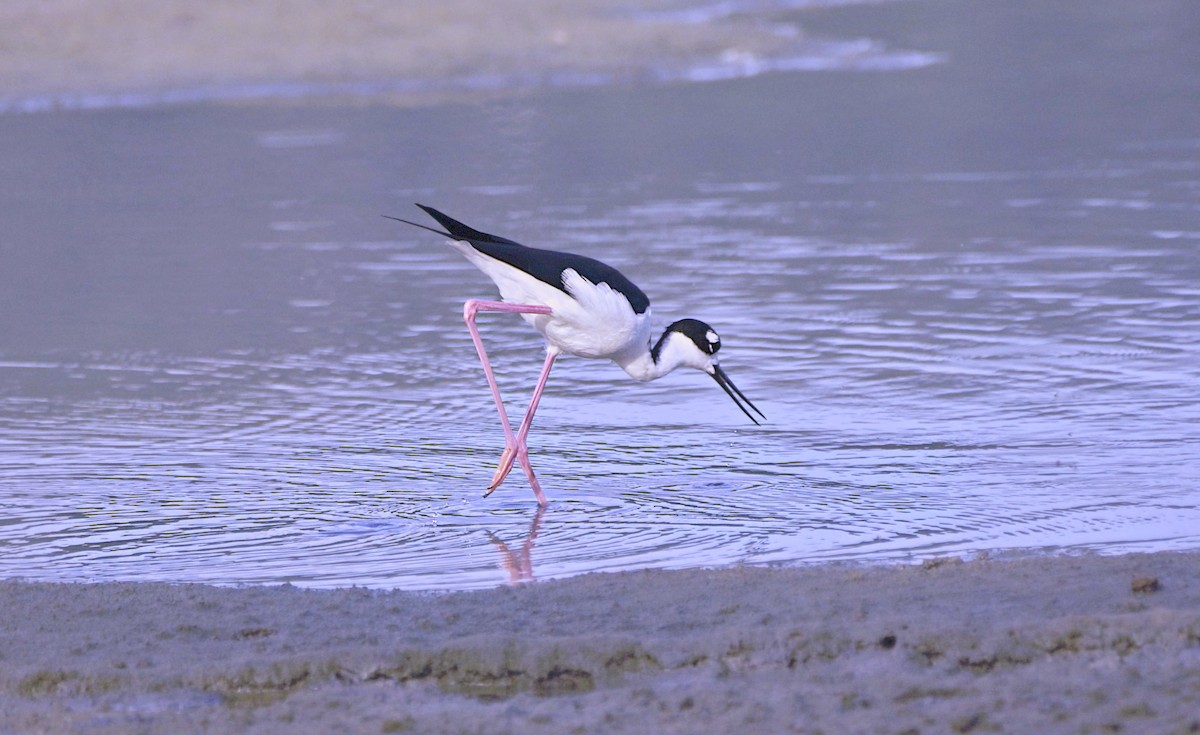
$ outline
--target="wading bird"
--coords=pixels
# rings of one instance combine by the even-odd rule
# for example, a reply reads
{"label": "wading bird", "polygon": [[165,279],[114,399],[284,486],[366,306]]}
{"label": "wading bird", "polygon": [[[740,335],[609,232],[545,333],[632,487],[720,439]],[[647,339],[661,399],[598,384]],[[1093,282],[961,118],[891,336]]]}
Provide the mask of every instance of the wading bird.
{"label": "wading bird", "polygon": [[[670,324],[656,341],[652,339],[649,299],[639,288],[611,266],[585,256],[524,246],[511,240],[475,230],[430,207],[417,204],[443,227],[445,231],[396,217],[386,217],[450,238],[450,244],[497,285],[502,301],[469,299],[464,305],[464,318],[485,372],[505,433],[506,445],[485,497],[501,485],[516,461],[522,466],[540,506],[548,504],[528,459],[527,437],[554,360],[561,354],[613,360],[635,380],[650,382],[682,366],[707,372],[754,423],[759,423],[746,407],[766,419],[720,368],[716,355],[722,344],[716,332],[706,323],[693,319],[683,319]],[[529,405],[518,431],[514,435],[475,320],[479,311],[518,313],[546,339],[546,358]]]}

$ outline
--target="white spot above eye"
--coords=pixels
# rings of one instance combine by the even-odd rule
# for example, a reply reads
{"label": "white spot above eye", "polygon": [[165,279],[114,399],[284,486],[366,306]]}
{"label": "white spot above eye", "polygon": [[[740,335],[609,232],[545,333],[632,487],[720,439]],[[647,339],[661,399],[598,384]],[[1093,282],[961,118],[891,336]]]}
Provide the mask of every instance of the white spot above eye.
{"label": "white spot above eye", "polygon": [[710,330],[706,332],[706,338],[710,344],[715,344],[720,341],[718,335],[714,331]]}

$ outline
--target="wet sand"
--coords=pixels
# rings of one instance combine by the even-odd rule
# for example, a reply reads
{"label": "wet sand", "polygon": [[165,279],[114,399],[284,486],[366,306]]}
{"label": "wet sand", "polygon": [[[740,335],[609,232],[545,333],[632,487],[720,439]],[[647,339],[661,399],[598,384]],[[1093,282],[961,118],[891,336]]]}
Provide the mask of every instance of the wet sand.
{"label": "wet sand", "polygon": [[128,584],[0,584],[3,633],[0,732],[437,732],[442,733],[815,732],[1131,732],[1190,733],[1200,728],[1200,552],[1096,556],[961,561],[897,567],[748,568],[603,574],[488,591],[443,594]]}

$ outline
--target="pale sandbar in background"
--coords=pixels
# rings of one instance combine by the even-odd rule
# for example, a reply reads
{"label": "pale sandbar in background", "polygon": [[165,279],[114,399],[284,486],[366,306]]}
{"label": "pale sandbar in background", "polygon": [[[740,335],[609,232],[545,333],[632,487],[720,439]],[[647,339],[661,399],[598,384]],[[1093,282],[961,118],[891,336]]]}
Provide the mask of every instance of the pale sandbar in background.
{"label": "pale sandbar in background", "polygon": [[[781,53],[797,44],[796,34],[734,15],[702,23],[682,21],[667,12],[680,4],[660,1],[632,4],[615,0],[519,0],[420,2],[385,2],[378,0],[328,3],[306,0],[275,2],[113,0],[102,3],[56,0],[44,3],[6,2],[0,9],[0,91],[13,95],[141,93],[208,86],[383,83],[388,80],[433,81],[451,78],[468,78],[474,95],[481,94],[489,79],[568,78],[583,82],[592,74],[604,79],[646,76],[654,63],[726,57],[757,58]],[[409,104],[431,99],[433,91],[416,84],[392,100]],[[647,23],[647,14],[663,10],[662,19]]]}

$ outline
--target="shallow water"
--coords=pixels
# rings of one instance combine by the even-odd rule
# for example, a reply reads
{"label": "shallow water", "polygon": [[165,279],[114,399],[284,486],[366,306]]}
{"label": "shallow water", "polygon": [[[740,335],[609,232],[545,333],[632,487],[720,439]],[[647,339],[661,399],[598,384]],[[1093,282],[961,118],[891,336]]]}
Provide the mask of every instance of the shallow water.
{"label": "shallow water", "polygon": [[[1190,123],[1200,111],[1200,68],[1176,43],[1198,14],[1183,2],[1132,15],[1115,4],[1088,24],[1071,25],[1072,3],[976,10],[953,21],[939,2],[846,8],[821,17],[833,32],[868,26],[895,46],[945,54],[946,62],[922,70],[770,75],[713,84],[550,91],[514,101],[413,110],[372,107],[225,108],[202,106],[0,116],[0,198],[4,211],[0,308],[0,577],[80,581],[117,579],[454,589],[617,569],[913,558],[1004,549],[1127,552],[1200,546],[1200,141]],[[680,373],[640,386],[611,364],[564,358],[556,368],[530,441],[534,465],[553,503],[539,513],[518,470],[492,498],[480,497],[504,442],[459,310],[464,298],[494,296],[490,283],[432,235],[378,217],[420,215],[411,201],[435,205],[479,228],[537,245],[588,253],[618,266],[650,295],[659,323],[695,315],[721,331],[723,366],[770,420],[754,427],[705,375]],[[513,317],[482,317],[502,389],[519,410],[542,360],[538,336]],[[1056,27],[1058,42],[1031,31]]]}

